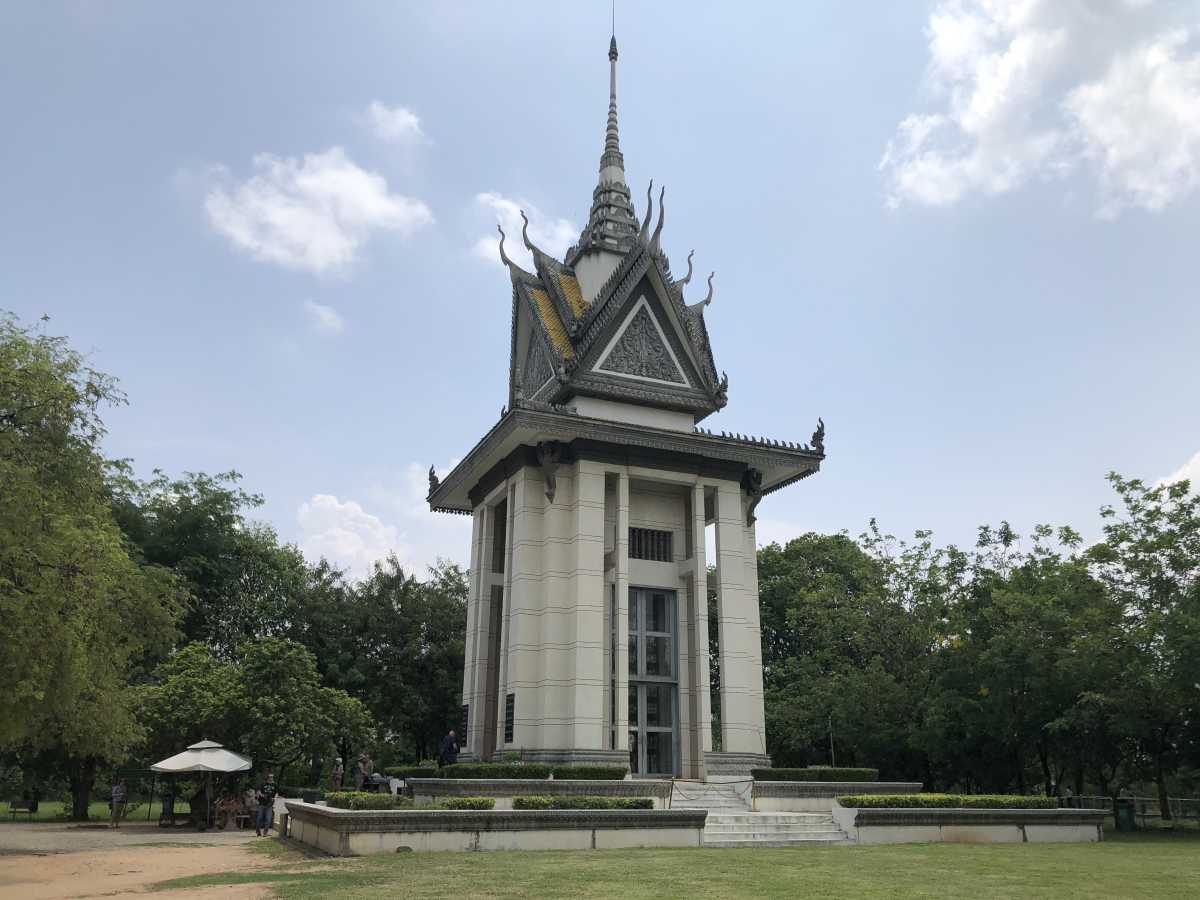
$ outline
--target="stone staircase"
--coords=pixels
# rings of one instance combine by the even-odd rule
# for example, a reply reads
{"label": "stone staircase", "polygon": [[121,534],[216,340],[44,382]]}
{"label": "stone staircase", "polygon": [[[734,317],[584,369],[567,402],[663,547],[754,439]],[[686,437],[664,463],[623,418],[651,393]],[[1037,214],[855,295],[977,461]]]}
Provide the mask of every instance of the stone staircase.
{"label": "stone staircase", "polygon": [[831,846],[849,843],[847,835],[835,824],[831,815],[818,813],[786,813],[752,812],[733,814],[709,812],[703,835],[703,845],[707,847],[737,848],[746,847],[764,848],[779,847]]}
{"label": "stone staircase", "polygon": [[851,843],[850,839],[835,823],[831,814],[816,812],[754,812],[745,798],[747,783],[724,783],[676,782],[672,789],[671,807],[677,808],[703,809],[708,811],[703,838],[703,846],[722,848],[755,847],[759,848],[829,846]]}

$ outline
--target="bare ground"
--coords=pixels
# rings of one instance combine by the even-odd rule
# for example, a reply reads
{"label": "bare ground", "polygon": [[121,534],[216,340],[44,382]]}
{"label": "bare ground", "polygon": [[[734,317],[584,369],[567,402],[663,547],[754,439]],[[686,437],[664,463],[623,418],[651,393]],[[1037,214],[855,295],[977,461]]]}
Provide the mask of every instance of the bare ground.
{"label": "bare ground", "polygon": [[[115,831],[104,828],[19,823],[0,826],[0,897],[34,900],[64,900],[68,898],[118,898],[145,897],[151,885],[173,878],[237,871],[252,871],[270,866],[272,860],[250,848],[257,839],[252,832],[178,832],[142,827],[124,827]],[[263,897],[269,892],[266,885],[245,884],[170,891],[173,900],[226,897],[244,900]]]}

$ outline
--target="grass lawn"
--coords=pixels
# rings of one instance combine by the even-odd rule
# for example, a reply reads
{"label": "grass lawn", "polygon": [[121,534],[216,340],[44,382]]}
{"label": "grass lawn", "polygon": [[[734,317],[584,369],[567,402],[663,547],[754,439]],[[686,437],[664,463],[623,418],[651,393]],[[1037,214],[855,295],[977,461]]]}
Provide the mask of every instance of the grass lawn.
{"label": "grass lawn", "polygon": [[[70,809],[68,804],[50,801],[41,801],[37,813],[31,815],[23,813],[11,816],[7,805],[0,805],[0,820],[8,822],[20,822],[29,821],[40,822],[67,821]],[[89,817],[91,821],[108,821],[110,814],[107,800],[89,804]],[[136,809],[126,814],[126,820],[145,821],[147,816],[147,804],[142,799]],[[150,808],[151,821],[156,821],[161,810],[161,802],[155,799]],[[186,801],[176,801],[175,810],[186,815],[190,807]]]}
{"label": "grass lawn", "polygon": [[163,889],[269,881],[278,897],[425,898],[611,898],[773,898],[777,897],[852,898],[1116,898],[1151,897],[1161,900],[1200,897],[1200,836],[1161,833],[1114,837],[1100,844],[984,845],[943,844],[807,849],[582,851],[400,854],[365,858],[312,861],[278,841],[263,842],[262,849],[277,859],[278,866],[268,871],[182,879],[156,886]]}

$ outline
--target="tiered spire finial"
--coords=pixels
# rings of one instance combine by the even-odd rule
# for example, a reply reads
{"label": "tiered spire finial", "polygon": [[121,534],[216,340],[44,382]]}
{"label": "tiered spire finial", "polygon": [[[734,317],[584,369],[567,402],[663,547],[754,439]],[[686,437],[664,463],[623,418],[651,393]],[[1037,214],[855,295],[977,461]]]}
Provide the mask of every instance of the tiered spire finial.
{"label": "tiered spire finial", "polygon": [[566,263],[572,266],[577,258],[589,250],[603,250],[619,254],[631,247],[637,231],[637,224],[625,175],[623,155],[620,148],[616,90],[618,50],[614,32],[610,40],[608,55],[610,63],[610,88],[604,147],[600,161],[598,183],[594,191],[589,219],[576,245],[568,251]]}

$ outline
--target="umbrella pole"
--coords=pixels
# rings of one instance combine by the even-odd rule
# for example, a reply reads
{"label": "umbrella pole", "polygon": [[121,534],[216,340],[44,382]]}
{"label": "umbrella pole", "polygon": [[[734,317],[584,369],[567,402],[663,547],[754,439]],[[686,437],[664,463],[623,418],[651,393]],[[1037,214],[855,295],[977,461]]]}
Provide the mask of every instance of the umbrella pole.
{"label": "umbrella pole", "polygon": [[147,806],[147,821],[151,821],[151,813],[155,795],[157,779],[155,774],[152,779],[152,783],[149,800]]}

